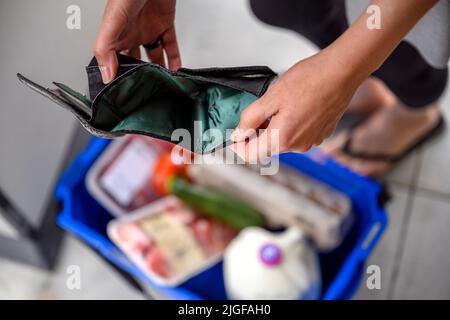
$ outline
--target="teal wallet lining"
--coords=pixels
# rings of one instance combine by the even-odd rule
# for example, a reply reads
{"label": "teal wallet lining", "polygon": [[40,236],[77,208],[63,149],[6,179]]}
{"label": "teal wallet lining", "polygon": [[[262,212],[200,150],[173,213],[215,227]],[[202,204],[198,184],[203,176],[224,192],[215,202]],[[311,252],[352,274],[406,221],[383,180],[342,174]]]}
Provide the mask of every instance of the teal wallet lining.
{"label": "teal wallet lining", "polygon": [[[241,112],[258,97],[253,94],[228,87],[182,76],[170,74],[162,68],[156,68],[152,65],[143,65],[137,67],[124,77],[118,79],[99,93],[93,103],[91,124],[99,129],[115,133],[142,133],[167,140],[171,140],[172,133],[177,129],[184,129],[191,134],[203,135],[199,137],[190,136],[188,141],[180,141],[181,146],[196,152],[207,152],[211,151],[229,139],[230,129],[234,129],[239,122]],[[196,122],[201,128],[193,128]]]}
{"label": "teal wallet lining", "polygon": [[[182,69],[174,72],[157,65],[136,60],[119,55],[120,66],[118,76],[108,86],[102,83],[99,67],[94,59],[87,68],[90,92],[90,99],[63,84],[55,83],[56,89],[45,88],[19,74],[19,80],[34,90],[73,113],[88,131],[98,136],[113,138],[129,133],[140,134],[171,141],[197,153],[205,153],[210,152],[227,144],[231,131],[238,125],[242,111],[263,94],[276,74],[268,68],[259,66],[228,68]],[[184,129],[181,133],[178,129]]]}

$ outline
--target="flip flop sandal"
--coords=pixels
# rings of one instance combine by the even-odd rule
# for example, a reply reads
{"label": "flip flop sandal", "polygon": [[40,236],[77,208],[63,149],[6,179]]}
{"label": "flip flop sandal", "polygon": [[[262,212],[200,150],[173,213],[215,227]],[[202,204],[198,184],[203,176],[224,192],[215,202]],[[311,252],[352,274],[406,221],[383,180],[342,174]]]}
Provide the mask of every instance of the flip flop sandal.
{"label": "flip flop sandal", "polygon": [[375,161],[381,161],[388,162],[394,165],[395,164],[402,160],[411,153],[411,152],[437,136],[442,133],[446,125],[444,118],[440,116],[439,120],[435,126],[418,141],[410,147],[405,151],[399,155],[377,154],[370,154],[351,150],[352,138],[352,134],[355,129],[360,126],[362,121],[356,124],[349,129],[349,134],[347,138],[340,151],[345,154],[351,157],[360,159],[364,160]]}

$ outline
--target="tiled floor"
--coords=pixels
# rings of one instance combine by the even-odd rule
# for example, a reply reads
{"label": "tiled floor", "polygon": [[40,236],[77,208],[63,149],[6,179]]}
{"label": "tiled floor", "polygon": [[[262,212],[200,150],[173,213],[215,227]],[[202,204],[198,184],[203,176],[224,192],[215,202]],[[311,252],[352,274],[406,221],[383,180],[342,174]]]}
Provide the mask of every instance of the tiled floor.
{"label": "tiled floor", "polygon": [[[393,198],[388,207],[390,221],[387,231],[370,259],[369,264],[381,266],[381,290],[367,290],[364,280],[355,299],[388,299],[441,298],[450,299],[450,252],[450,235],[447,231],[450,225],[450,171],[448,167],[450,160],[450,133],[446,132],[441,138],[413,154],[400,165],[387,179],[392,188]],[[299,58],[305,57],[314,52],[312,46],[292,33],[262,25],[253,18],[244,1],[192,0],[179,2],[177,21],[178,35],[185,66],[192,67],[224,65],[266,64],[278,71],[283,71]],[[140,298],[141,296],[132,289],[106,264],[78,241],[68,236],[56,271],[50,274],[0,259],[0,298],[97,298],[101,299],[116,298]],[[79,266],[81,273],[81,290],[71,290],[67,289],[68,268],[71,264]],[[100,16],[83,6],[90,20],[84,31],[88,34],[87,38],[91,41]],[[90,49],[90,43],[77,40],[76,50],[85,55]],[[450,121],[450,97],[448,93],[442,103]]]}
{"label": "tiled floor", "polygon": [[[79,241],[69,236],[65,240],[64,247],[57,268],[51,273],[42,271],[34,268],[3,260],[0,260],[0,299],[142,299],[142,295],[129,286],[121,277],[93,252]],[[77,283],[71,281],[71,276],[75,275],[73,267],[79,268],[80,282],[79,280],[80,287],[76,286]]]}
{"label": "tiled floor", "polygon": [[[384,236],[368,264],[380,265],[382,272],[382,290],[368,290],[363,283],[355,298],[360,299],[450,299],[450,277],[447,273],[450,257],[448,250],[450,243],[450,237],[447,231],[450,217],[450,173],[447,169],[450,158],[450,133],[448,128],[444,134],[428,144],[410,156],[393,171],[387,179],[393,188],[393,200],[388,208],[390,223]],[[450,94],[448,91],[441,102],[446,119],[450,119]]]}

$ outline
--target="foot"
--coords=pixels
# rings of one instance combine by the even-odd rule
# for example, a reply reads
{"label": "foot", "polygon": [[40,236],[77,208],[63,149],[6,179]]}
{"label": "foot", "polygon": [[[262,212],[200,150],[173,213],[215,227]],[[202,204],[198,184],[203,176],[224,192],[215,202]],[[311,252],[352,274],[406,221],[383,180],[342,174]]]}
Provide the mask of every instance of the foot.
{"label": "foot", "polygon": [[361,114],[369,114],[381,108],[395,105],[397,102],[395,95],[390,91],[382,81],[373,77],[370,77],[359,87],[348,106],[347,111],[348,113]]}
{"label": "foot", "polygon": [[[402,154],[417,142],[436,126],[440,118],[440,111],[436,103],[425,108],[418,110],[409,109],[406,107],[398,104],[390,108],[383,108],[374,113],[368,120],[353,131],[352,141],[350,148],[352,151],[371,155],[382,154],[397,156]],[[346,130],[330,140],[324,145],[321,148],[339,162],[362,175],[378,177],[385,175],[391,168],[392,164],[388,161],[382,161],[366,160],[352,157],[342,152],[343,145],[348,137],[349,131]]]}

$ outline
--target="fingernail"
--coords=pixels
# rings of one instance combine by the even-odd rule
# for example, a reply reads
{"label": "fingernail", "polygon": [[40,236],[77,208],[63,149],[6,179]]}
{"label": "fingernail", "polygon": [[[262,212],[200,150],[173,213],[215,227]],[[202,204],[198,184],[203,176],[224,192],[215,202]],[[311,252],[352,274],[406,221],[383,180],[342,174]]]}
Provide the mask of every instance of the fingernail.
{"label": "fingernail", "polygon": [[99,68],[101,72],[102,78],[102,80],[104,84],[108,84],[111,80],[111,73],[109,67],[105,66],[100,66]]}
{"label": "fingernail", "polygon": [[230,139],[235,142],[238,142],[239,136],[240,138],[240,132],[239,134],[240,129],[238,128],[234,130],[230,136]]}

